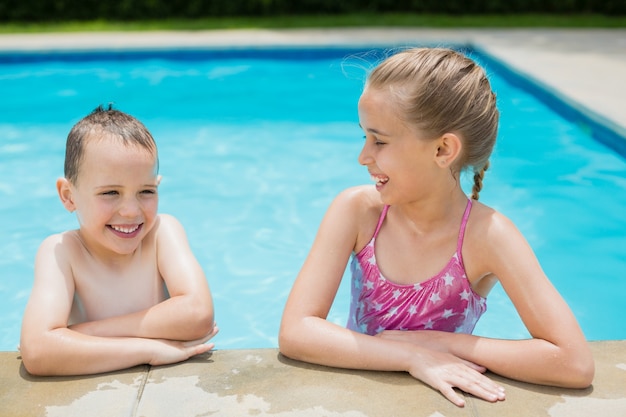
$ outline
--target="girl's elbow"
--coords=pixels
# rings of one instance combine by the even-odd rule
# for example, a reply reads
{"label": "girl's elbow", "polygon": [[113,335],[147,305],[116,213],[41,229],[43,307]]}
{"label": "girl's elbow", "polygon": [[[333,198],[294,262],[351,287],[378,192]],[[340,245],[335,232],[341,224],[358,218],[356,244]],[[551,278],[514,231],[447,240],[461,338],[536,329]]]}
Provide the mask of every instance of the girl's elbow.
{"label": "girl's elbow", "polygon": [[289,327],[283,325],[280,329],[278,338],[279,352],[283,355],[289,358],[294,359],[299,359],[298,352],[299,352],[298,345],[298,337],[294,333]]}
{"label": "girl's elbow", "polygon": [[576,389],[583,389],[587,388],[592,384],[595,374],[595,363],[593,358],[590,353],[589,354],[578,356],[567,361],[562,370],[559,374],[561,379],[560,384],[562,387]]}
{"label": "girl's elbow", "polygon": [[586,360],[581,360],[576,362],[572,367],[571,372],[572,376],[571,381],[571,388],[583,389],[588,388],[592,384],[595,374],[595,363],[592,357],[591,357]]}

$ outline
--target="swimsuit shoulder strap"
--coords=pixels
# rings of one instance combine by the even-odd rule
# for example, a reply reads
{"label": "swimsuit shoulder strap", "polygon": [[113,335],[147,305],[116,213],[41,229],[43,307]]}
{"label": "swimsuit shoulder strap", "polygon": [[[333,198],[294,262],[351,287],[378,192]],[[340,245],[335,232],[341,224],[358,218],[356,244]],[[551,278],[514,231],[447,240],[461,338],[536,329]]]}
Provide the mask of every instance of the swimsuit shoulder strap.
{"label": "swimsuit shoulder strap", "polygon": [[389,205],[385,205],[383,209],[379,218],[377,226],[374,233],[373,238],[376,238],[382,225],[387,213],[390,206]]}
{"label": "swimsuit shoulder strap", "polygon": [[466,227],[471,210],[472,206],[472,200],[468,198],[468,203],[467,203],[460,227],[458,239],[457,244],[457,253],[461,259],[461,253],[464,236]]}

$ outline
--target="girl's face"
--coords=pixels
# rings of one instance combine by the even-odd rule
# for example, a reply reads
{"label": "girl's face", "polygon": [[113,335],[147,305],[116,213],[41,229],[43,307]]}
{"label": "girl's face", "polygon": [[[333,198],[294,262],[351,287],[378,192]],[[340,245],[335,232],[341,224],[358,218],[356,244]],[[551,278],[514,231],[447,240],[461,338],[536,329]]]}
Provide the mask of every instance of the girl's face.
{"label": "girl's face", "polygon": [[107,257],[132,254],[155,224],[158,204],[157,190],[160,179],[157,174],[157,159],[150,151],[135,145],[128,145],[115,138],[99,138],[87,140],[83,159],[80,164],[77,184],[67,184],[65,207],[72,211],[76,210],[80,228],[80,233],[86,245],[95,253]]}
{"label": "girl's face", "polygon": [[365,133],[365,143],[359,157],[359,163],[366,166],[384,203],[396,205],[417,200],[435,185],[437,176],[442,172],[436,162],[437,151],[437,140],[426,139],[415,129],[410,127],[397,116],[398,112],[393,96],[388,90],[366,88],[359,101],[358,107],[360,124]]}

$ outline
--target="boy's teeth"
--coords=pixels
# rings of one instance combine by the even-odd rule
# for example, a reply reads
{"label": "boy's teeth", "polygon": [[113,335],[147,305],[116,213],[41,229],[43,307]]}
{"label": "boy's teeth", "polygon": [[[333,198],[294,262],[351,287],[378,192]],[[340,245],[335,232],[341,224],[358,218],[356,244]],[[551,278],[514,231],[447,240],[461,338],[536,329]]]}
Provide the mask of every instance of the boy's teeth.
{"label": "boy's teeth", "polygon": [[111,227],[115,230],[126,234],[131,233],[137,230],[138,228],[138,226],[132,227],[123,227],[112,225]]}

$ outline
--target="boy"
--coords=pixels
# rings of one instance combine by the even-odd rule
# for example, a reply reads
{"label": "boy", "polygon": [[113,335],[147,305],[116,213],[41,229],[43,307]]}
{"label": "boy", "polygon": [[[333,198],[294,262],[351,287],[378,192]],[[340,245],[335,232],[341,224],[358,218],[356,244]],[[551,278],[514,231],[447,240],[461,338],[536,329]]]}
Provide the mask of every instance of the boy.
{"label": "boy", "polygon": [[77,215],[79,229],[52,235],[43,241],[36,256],[33,288],[23,319],[20,347],[23,363],[29,373],[37,375],[73,375],[98,373],[122,369],[141,364],[161,365],[178,362],[211,350],[214,344],[204,344],[218,332],[213,320],[213,304],[206,277],[190,249],[183,227],[173,216],[157,214],[159,177],[157,148],[152,136],[141,122],[122,112],[100,106],[73,127],[67,138],[65,166],[65,177],[57,180],[57,190],[64,207]]}

